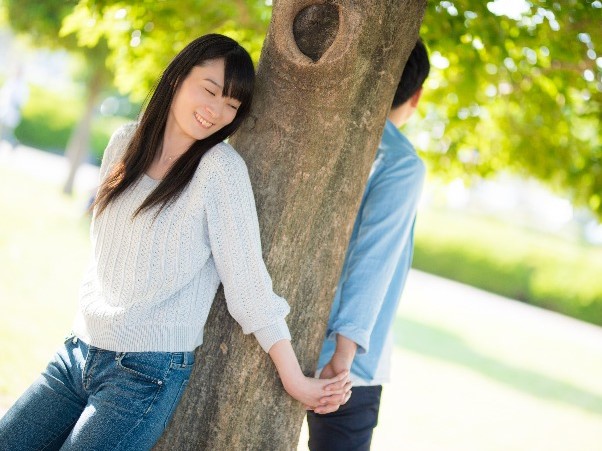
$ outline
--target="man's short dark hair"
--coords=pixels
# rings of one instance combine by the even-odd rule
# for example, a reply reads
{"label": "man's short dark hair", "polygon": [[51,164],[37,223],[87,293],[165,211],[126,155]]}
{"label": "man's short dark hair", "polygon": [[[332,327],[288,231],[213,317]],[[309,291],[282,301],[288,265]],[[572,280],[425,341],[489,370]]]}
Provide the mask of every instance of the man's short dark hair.
{"label": "man's short dark hair", "polygon": [[414,95],[422,86],[430,71],[430,65],[427,51],[421,39],[418,39],[415,46],[410,55],[406,64],[395,94],[391,108],[396,108],[404,103]]}

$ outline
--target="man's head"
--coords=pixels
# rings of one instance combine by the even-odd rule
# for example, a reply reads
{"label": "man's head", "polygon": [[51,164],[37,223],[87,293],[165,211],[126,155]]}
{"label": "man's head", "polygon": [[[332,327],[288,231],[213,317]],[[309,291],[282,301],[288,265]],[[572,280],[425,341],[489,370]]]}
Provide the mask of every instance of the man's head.
{"label": "man's head", "polygon": [[404,124],[411,116],[417,107],[422,91],[422,86],[430,71],[430,65],[427,51],[422,41],[419,39],[411,53],[406,64],[394,96],[391,110],[388,118],[398,127]]}

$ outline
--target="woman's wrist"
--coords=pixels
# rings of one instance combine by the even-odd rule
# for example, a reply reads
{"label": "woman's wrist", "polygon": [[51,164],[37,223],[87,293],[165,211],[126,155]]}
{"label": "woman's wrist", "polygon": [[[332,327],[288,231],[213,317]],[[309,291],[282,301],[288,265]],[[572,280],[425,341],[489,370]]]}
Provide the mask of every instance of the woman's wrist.
{"label": "woman's wrist", "polygon": [[289,340],[280,340],[271,347],[269,351],[269,354],[275,365],[285,390],[290,393],[295,387],[304,382],[304,376],[301,369],[291,344]]}
{"label": "woman's wrist", "polygon": [[306,382],[306,377],[299,368],[299,371],[295,371],[293,370],[280,373],[279,371],[280,378],[285,389],[289,394],[295,392],[301,388]]}

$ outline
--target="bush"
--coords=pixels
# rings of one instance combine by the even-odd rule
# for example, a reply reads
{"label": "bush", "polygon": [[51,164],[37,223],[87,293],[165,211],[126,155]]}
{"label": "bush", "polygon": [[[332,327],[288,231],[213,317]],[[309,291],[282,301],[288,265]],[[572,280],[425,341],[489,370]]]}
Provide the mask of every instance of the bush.
{"label": "bush", "polygon": [[[74,127],[83,112],[83,99],[74,92],[61,93],[45,90],[39,87],[31,86],[29,100],[23,108],[21,124],[15,129],[15,136],[22,144],[55,153],[64,154],[69,138]],[[132,120],[121,117],[106,117],[98,115],[93,120],[91,136],[89,161],[98,164],[108,141],[113,131],[123,123]]]}
{"label": "bush", "polygon": [[30,97],[23,109],[21,122],[15,130],[15,136],[22,144],[58,153],[63,153],[74,125],[83,110],[83,102],[73,93],[60,94],[44,90],[35,86],[30,86]]}
{"label": "bush", "polygon": [[489,219],[458,213],[429,210],[419,212],[416,228],[416,245],[413,266],[418,269],[475,286],[479,288],[545,308],[602,326],[602,280],[599,276],[602,272],[602,249],[571,242],[558,238],[504,224],[494,219]]}

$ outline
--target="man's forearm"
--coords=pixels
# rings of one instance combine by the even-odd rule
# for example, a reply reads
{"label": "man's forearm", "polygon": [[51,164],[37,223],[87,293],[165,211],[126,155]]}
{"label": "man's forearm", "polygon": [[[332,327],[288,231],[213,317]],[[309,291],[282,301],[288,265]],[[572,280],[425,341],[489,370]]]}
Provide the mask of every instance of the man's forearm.
{"label": "man's forearm", "polygon": [[336,347],[335,352],[333,356],[333,360],[337,360],[339,364],[341,364],[348,368],[350,367],[353,360],[355,356],[357,349],[357,344],[352,340],[340,334],[337,334],[336,339]]}

